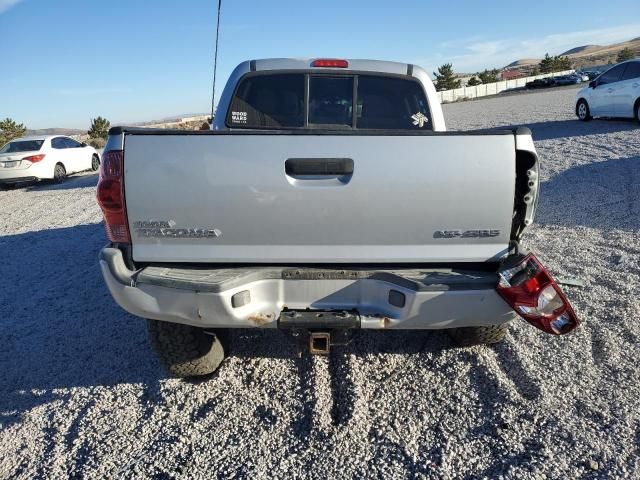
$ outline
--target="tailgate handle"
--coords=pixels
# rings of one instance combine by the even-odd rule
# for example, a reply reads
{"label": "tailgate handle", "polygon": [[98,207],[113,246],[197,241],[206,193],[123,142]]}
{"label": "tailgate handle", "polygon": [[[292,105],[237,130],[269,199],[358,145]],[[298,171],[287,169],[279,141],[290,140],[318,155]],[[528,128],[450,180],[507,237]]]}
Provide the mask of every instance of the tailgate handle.
{"label": "tailgate handle", "polygon": [[353,175],[354,165],[353,159],[347,158],[288,158],[285,163],[285,171],[288,176],[295,177],[320,176],[324,177],[349,176]]}

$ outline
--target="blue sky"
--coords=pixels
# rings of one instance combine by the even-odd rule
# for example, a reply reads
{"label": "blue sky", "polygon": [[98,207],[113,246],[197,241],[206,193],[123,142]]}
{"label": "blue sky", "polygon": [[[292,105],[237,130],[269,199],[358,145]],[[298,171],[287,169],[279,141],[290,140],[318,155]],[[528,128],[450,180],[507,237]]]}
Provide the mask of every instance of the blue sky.
{"label": "blue sky", "polygon": [[[88,128],[90,118],[101,114],[116,123],[151,120],[184,113],[208,111],[210,103],[214,37],[217,0],[150,1],[126,0],[97,1],[81,0],[0,0],[0,117],[11,117],[31,128],[59,127]],[[432,70],[440,64],[452,61],[456,71],[472,72],[489,67],[501,67],[516,59],[543,56],[546,51],[555,54],[582,44],[605,44],[640,36],[640,1],[632,0],[605,1],[599,0],[470,1],[460,0],[455,2],[351,0],[293,1],[223,0],[218,76],[220,93],[230,71],[243,59],[290,56],[373,58],[411,62]]]}

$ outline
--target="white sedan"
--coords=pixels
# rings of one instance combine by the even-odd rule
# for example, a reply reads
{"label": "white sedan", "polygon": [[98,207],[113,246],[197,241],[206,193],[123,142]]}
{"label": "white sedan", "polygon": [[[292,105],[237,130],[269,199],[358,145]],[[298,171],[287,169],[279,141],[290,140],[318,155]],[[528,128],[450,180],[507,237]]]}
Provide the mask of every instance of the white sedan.
{"label": "white sedan", "polygon": [[583,121],[587,121],[596,116],[634,118],[640,122],[640,58],[620,63],[611,68],[589,83],[589,87],[579,90],[576,97],[576,116]]}
{"label": "white sedan", "polygon": [[100,156],[94,148],[69,137],[57,135],[58,136],[48,136],[28,137],[12,140],[0,149],[0,184],[10,184],[47,179],[61,181],[69,174],[86,170],[98,170],[100,163]]}

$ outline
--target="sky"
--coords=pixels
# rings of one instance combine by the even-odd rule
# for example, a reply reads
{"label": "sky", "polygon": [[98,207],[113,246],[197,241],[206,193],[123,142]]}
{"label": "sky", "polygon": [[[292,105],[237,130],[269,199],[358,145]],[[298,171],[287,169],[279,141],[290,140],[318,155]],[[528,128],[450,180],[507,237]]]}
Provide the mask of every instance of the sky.
{"label": "sky", "polygon": [[[109,0],[0,0],[0,118],[10,117],[30,128],[61,127],[87,129],[91,118],[101,115],[117,125],[210,110],[217,0]],[[223,0],[216,98],[233,68],[244,59],[276,57],[321,57],[386,59],[417,64],[431,72],[444,63],[452,62],[455,72],[471,72],[504,65],[521,58],[535,58],[587,44],[606,44],[640,37],[640,0],[487,1],[359,0],[286,1],[282,0]]]}

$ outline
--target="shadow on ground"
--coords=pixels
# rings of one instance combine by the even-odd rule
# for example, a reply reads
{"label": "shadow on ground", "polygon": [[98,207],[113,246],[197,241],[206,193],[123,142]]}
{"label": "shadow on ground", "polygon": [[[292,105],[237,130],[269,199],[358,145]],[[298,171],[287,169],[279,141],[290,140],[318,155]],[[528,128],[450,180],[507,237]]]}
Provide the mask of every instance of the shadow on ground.
{"label": "shadow on ground", "polygon": [[52,191],[67,190],[90,187],[96,186],[98,179],[98,175],[97,171],[92,173],[88,173],[77,175],[72,175],[66,178],[63,182],[59,183],[45,181],[37,183],[34,183],[26,187],[28,191]]}
{"label": "shadow on ground", "polygon": [[96,186],[98,179],[98,172],[93,172],[89,173],[83,173],[69,176],[60,183],[55,182],[52,180],[44,180],[37,182],[28,182],[11,185],[4,185],[0,184],[0,190],[15,190],[36,191],[57,191],[91,187]]}
{"label": "shadow on ground", "polygon": [[19,420],[20,414],[36,406],[66,396],[54,390],[71,387],[93,387],[136,382],[154,385],[167,376],[158,366],[148,345],[144,322],[131,316],[115,305],[102,280],[97,261],[98,250],[106,243],[102,224],[89,224],[0,237],[0,250],[12,253],[4,257],[2,268],[3,291],[0,306],[0,364],[3,372],[0,378],[0,422],[4,425]]}
{"label": "shadow on ground", "polygon": [[640,229],[640,155],[631,157],[582,164],[561,172],[542,184],[536,220],[537,224],[549,224],[567,226],[582,226],[607,230],[618,229]]}
{"label": "shadow on ground", "polygon": [[592,135],[600,135],[637,130],[640,135],[640,126],[635,120],[627,119],[595,119],[589,122],[583,122],[576,119],[574,120],[567,120],[549,121],[501,126],[492,128],[489,130],[495,130],[514,129],[518,127],[528,127],[532,132],[533,141],[541,141]]}

